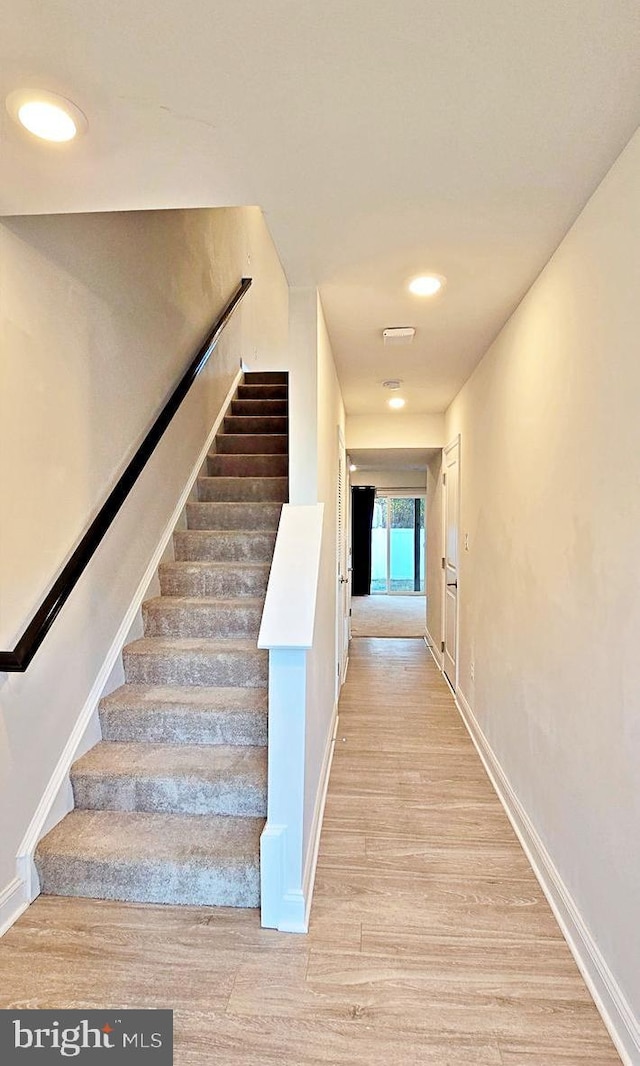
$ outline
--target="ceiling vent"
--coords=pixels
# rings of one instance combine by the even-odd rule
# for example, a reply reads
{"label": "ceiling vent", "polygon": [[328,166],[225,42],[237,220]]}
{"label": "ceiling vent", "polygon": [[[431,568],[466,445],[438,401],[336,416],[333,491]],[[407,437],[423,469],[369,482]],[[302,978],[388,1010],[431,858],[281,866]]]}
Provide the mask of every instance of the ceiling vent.
{"label": "ceiling vent", "polygon": [[415,335],[415,328],[411,327],[392,327],[383,329],[383,342],[385,345],[390,344],[407,344],[411,343]]}

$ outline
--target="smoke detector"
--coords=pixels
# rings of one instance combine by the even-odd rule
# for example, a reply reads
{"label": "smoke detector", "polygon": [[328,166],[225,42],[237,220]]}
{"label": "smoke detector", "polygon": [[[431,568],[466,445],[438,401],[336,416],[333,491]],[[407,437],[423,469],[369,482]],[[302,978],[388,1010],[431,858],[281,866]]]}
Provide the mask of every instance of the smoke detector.
{"label": "smoke detector", "polygon": [[383,387],[392,391],[396,391],[400,389],[402,383],[401,379],[388,379],[382,382]]}
{"label": "smoke detector", "polygon": [[391,327],[383,329],[383,342],[385,345],[390,344],[406,344],[411,343],[415,335],[415,328],[411,327]]}

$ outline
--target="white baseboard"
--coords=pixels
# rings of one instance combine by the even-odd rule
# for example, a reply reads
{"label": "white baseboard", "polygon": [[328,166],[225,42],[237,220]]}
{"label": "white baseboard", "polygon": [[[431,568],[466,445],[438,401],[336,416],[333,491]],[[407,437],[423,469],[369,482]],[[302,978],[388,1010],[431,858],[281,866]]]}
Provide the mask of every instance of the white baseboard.
{"label": "white baseboard", "polygon": [[[71,810],[73,805],[69,777],[70,768],[80,753],[84,735],[91,726],[103,692],[139,610],[189,498],[193,487],[244,372],[239,370],[223,403],[220,412],[192,469],[185,487],[164,529],[157,546],[142,577],[120,626],[109,648],[99,672],[53,772],[18,850],[17,858],[17,881],[23,884],[29,903],[39,894],[39,882],[34,860],[37,844],[48,831]],[[0,921],[0,936],[3,929]]]}
{"label": "white baseboard", "polygon": [[0,937],[4,935],[26,909],[30,902],[24,881],[15,877],[0,893]]}
{"label": "white baseboard", "polygon": [[442,670],[443,662],[443,657],[440,648],[440,641],[436,642],[427,627],[425,629],[425,641],[439,669]]}
{"label": "white baseboard", "polygon": [[261,923],[264,928],[269,928],[288,933],[305,933],[307,929],[305,922],[305,903],[302,888],[283,890],[286,881],[285,858],[289,850],[287,846],[288,830],[287,825],[273,825],[267,822],[260,839],[261,916]]}
{"label": "white baseboard", "polygon": [[337,701],[333,709],[332,717],[323,759],[316,798],[313,822],[311,827],[309,843],[303,876],[303,893],[305,904],[305,930],[308,929],[310,912],[313,896],[324,812],[339,720],[338,713],[338,706]]}
{"label": "white baseboard", "polygon": [[517,835],[543,891],[551,907],[581,973],[625,1066],[640,1066],[640,1022],[625,997],[591,933],[587,927],[573,898],[568,890],[535,828],[521,804],[463,693],[458,689],[456,701],[460,714],[500,801]]}

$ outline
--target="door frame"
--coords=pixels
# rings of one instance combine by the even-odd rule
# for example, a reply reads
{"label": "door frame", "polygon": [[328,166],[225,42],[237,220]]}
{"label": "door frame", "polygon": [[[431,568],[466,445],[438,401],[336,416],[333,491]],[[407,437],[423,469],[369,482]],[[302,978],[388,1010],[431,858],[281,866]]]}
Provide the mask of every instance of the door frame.
{"label": "door frame", "polygon": [[349,644],[351,637],[351,548],[350,481],[343,429],[339,424],[337,428],[338,460],[336,495],[336,668],[336,700],[346,677],[349,660]]}
{"label": "door frame", "polygon": [[[459,432],[442,450],[443,461],[441,473],[442,502],[442,546],[443,558],[441,586],[441,673],[456,695],[459,686],[461,581],[460,577],[461,563],[461,545],[460,524],[461,502],[461,436]],[[456,643],[455,678],[455,685],[453,685],[445,672],[444,649],[446,642],[446,574],[447,530],[447,494],[444,479],[446,472],[446,457],[456,446],[458,472],[456,502],[458,538],[457,545],[457,585],[455,635]]]}

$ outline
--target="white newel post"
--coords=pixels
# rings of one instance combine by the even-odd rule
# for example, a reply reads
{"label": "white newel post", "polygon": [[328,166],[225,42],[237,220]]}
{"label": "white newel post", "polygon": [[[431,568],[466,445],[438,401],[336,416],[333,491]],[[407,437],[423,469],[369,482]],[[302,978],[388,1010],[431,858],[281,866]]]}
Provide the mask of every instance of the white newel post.
{"label": "white newel post", "polygon": [[291,932],[307,932],[306,903],[303,887],[303,846],[307,664],[307,651],[312,648],[322,532],[323,504],[306,506],[284,505],[278,533],[258,644],[269,651],[268,786],[268,816],[261,840],[261,902],[263,926]]}

